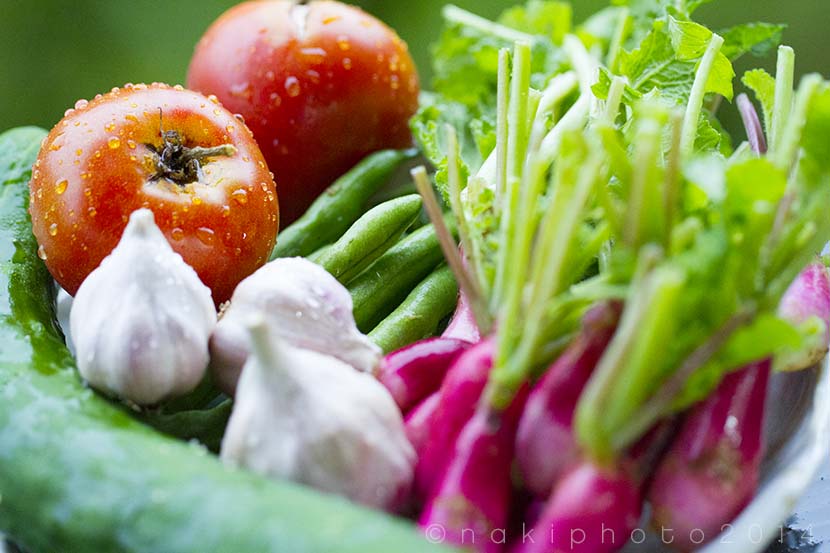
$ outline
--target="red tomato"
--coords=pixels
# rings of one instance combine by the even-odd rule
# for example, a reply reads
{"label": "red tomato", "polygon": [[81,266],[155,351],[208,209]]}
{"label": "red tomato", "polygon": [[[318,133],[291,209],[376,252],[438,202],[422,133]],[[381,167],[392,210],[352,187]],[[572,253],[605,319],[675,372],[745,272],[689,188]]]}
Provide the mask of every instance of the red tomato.
{"label": "red tomato", "polygon": [[156,222],[174,248],[212,290],[216,304],[228,300],[237,283],[266,262],[275,242],[278,225],[278,207],[274,181],[248,128],[215,100],[182,88],[157,84],[126,86],[87,102],[81,99],[52,130],[42,145],[32,176],[30,210],[41,257],[58,283],[72,294],[118,242],[131,212],[142,207],[152,209]]}
{"label": "red tomato", "polygon": [[268,0],[242,3],[230,9],[212,25],[198,44],[190,66],[187,81],[190,88],[215,95],[233,112],[242,114],[253,132],[278,183],[284,225],[296,219],[329,184],[367,154],[378,149],[406,147],[412,143],[407,121],[417,108],[419,87],[415,67],[406,45],[392,30],[375,18],[354,7],[331,1],[313,1],[306,5],[287,0]]}

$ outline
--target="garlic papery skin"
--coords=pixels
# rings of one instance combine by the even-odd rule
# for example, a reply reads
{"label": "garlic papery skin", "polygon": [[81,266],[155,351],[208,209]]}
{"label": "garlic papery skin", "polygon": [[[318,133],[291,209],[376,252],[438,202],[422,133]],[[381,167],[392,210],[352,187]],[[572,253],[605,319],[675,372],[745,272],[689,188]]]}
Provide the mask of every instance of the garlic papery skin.
{"label": "garlic papery skin", "polygon": [[270,331],[270,326],[261,320],[250,327],[250,340],[253,350],[242,371],[231,417],[222,443],[221,458],[227,462],[273,478],[288,479],[380,509],[394,510],[402,505],[408,497],[412,482],[415,453],[406,436],[401,414],[388,391],[370,374],[357,371],[336,358],[317,352],[293,347]]}
{"label": "garlic papery skin", "polygon": [[253,315],[262,314],[273,333],[292,346],[312,350],[335,357],[358,370],[374,373],[379,366],[383,351],[357,329],[352,312],[352,299],[347,289],[321,267],[305,259],[297,257],[277,259],[267,264],[245,279],[237,286],[229,305],[220,318],[211,340],[211,370],[217,382],[224,391],[233,395],[237,381],[250,349],[246,324]]}
{"label": "garlic papery skin", "polygon": [[155,223],[151,210],[141,209],[133,213],[118,245],[86,279],[75,296],[70,315],[70,327],[80,374],[93,387],[107,394],[141,405],[155,404],[165,399],[185,394],[194,389],[204,376],[208,362],[208,341],[216,323],[216,314],[210,290],[200,280],[196,273],[171,247]]}

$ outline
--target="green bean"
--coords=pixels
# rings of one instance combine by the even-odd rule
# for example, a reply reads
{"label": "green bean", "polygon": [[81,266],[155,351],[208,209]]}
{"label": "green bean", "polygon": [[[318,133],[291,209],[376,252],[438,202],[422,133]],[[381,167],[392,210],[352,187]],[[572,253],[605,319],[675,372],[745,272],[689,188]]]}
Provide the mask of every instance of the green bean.
{"label": "green bean", "polygon": [[[350,283],[348,287],[353,299],[355,320],[359,329],[364,332],[368,332],[405,299],[412,289],[440,263],[443,257],[433,225],[426,225],[404,238],[385,253],[373,264]],[[455,226],[450,223],[453,231]]]}
{"label": "green bean", "polygon": [[368,337],[386,353],[393,351],[421,339],[434,335],[439,323],[452,312],[457,302],[458,286],[448,265],[442,265],[422,281],[397,308],[369,333]]}
{"label": "green bean", "polygon": [[279,233],[276,246],[269,258],[300,256],[306,256],[323,246],[337,240],[362,214],[368,201],[385,183],[401,162],[413,156],[414,152],[410,150],[383,150],[368,156],[336,181],[311,205],[304,215]]}
{"label": "green bean", "polygon": [[385,202],[371,209],[355,222],[339,240],[314,260],[342,283],[348,283],[394,245],[416,220],[421,209],[422,201],[417,193]]}

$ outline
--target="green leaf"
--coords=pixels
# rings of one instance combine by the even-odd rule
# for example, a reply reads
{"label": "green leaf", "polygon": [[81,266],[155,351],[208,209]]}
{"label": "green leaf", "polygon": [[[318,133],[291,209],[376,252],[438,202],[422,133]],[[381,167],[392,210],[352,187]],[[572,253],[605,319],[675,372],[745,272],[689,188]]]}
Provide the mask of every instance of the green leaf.
{"label": "green leaf", "polygon": [[758,68],[748,71],[743,75],[742,80],[743,84],[752,91],[762,107],[765,129],[768,133],[771,122],[771,118],[774,107],[775,85],[775,79],[763,69]]}
{"label": "green leaf", "polygon": [[[669,32],[673,49],[677,58],[683,61],[691,61],[700,59],[706,51],[713,36],[712,31],[702,25],[689,21],[682,21],[668,16]],[[718,93],[731,101],[733,94],[733,88],[732,84],[735,74],[730,61],[722,50],[716,57],[706,87],[706,92]]]}
{"label": "green leaf", "polygon": [[420,101],[421,106],[409,123],[414,137],[425,156],[436,168],[435,182],[438,189],[447,201],[447,150],[445,128],[447,124],[454,126],[458,137],[460,153],[459,160],[459,167],[462,183],[466,183],[468,176],[478,170],[483,161],[495,144],[495,129],[491,121],[485,117],[475,117],[470,109],[460,103],[443,100],[435,94],[422,93]]}
{"label": "green leaf", "polygon": [[733,62],[748,52],[757,57],[763,57],[773,53],[781,42],[786,25],[771,24],[758,22],[738,25],[723,30],[718,33],[724,38],[724,45],[721,52]]}
{"label": "green leaf", "polygon": [[612,0],[612,5],[619,6],[627,6],[634,22],[634,29],[633,36],[635,40],[639,40],[650,31],[653,22],[664,17],[670,12],[678,16],[688,19],[698,7],[713,0]]}
{"label": "green leaf", "polygon": [[571,30],[573,13],[570,3],[548,0],[531,0],[524,6],[515,6],[506,10],[499,18],[499,23],[523,32],[535,35],[541,35],[546,37],[556,44],[561,44],[564,38]]}
{"label": "green leaf", "polygon": [[810,330],[806,329],[803,334],[792,325],[771,314],[764,314],[759,316],[750,324],[736,331],[711,361],[699,369],[687,380],[683,390],[673,404],[673,411],[679,412],[704,399],[714,390],[726,374],[743,367],[750,363],[772,356],[779,352],[801,348],[810,335]]}
{"label": "green leaf", "polygon": [[[645,37],[636,50],[623,53],[620,60],[621,73],[628,78],[632,88],[642,94],[646,94],[655,90],[659,92],[661,98],[672,104],[683,105],[688,100],[695,76],[699,59],[704,53],[712,35],[711,31],[700,25],[686,21],[681,21],[670,17],[668,21],[664,20],[655,21],[651,32]],[[707,81],[706,92],[714,92],[731,99],[733,94],[732,81],[734,74],[731,64],[725,56],[718,54],[711,73]]]}

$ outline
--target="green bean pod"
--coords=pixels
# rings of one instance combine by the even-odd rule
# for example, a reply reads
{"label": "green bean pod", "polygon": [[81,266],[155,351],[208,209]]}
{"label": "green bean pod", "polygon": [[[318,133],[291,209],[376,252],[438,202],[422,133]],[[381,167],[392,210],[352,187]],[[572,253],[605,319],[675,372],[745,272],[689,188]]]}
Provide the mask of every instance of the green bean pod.
{"label": "green bean pod", "polygon": [[408,235],[387,251],[373,264],[350,283],[348,287],[353,299],[355,320],[359,329],[363,332],[368,332],[372,329],[409,295],[415,286],[429,274],[444,259],[433,225],[426,225]]}
{"label": "green bean pod", "polygon": [[386,182],[400,164],[406,159],[413,157],[415,151],[407,150],[384,150],[369,155],[335,182],[313,202],[305,214],[279,233],[276,245],[270,257],[271,260],[280,257],[306,256],[322,247],[335,241],[362,215],[369,200]]}
{"label": "green bean pod", "polygon": [[295,553],[359,553],[442,551],[422,538],[412,524],[288,482],[269,480],[244,470],[228,467],[203,448],[162,436],[82,384],[56,321],[51,277],[39,257],[27,210],[31,167],[46,132],[26,127],[0,136],[0,530],[32,553],[60,552],[65,553],[264,553],[289,551]]}
{"label": "green bean pod", "polygon": [[419,284],[415,288],[399,306],[368,334],[369,338],[386,353],[396,350],[417,341],[434,335],[438,326],[442,320],[451,314],[457,303],[458,286],[450,268],[444,265],[434,271]]}
{"label": "green bean pod", "polygon": [[342,283],[348,283],[365,269],[398,241],[401,237],[413,224],[418,217],[422,204],[421,198],[417,193],[389,200],[371,209],[355,222],[343,236],[314,260]]}

